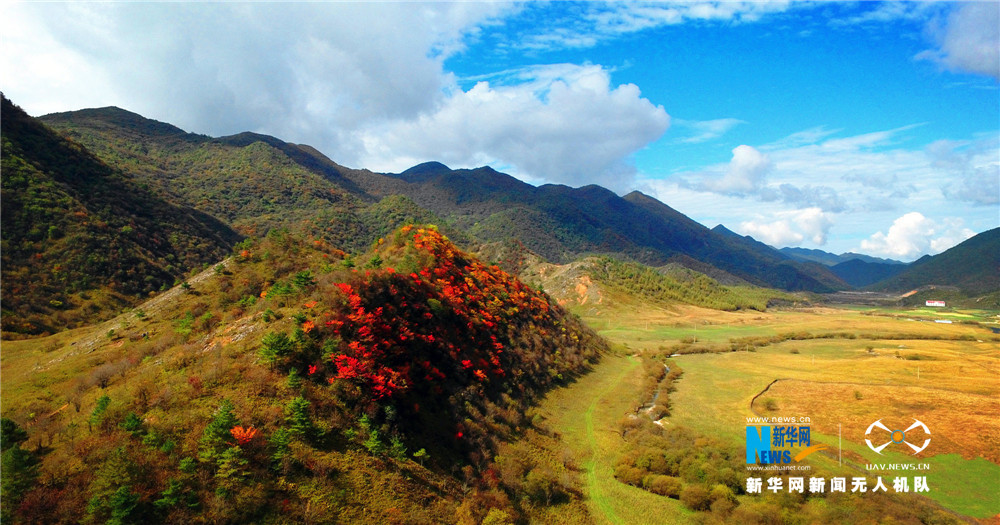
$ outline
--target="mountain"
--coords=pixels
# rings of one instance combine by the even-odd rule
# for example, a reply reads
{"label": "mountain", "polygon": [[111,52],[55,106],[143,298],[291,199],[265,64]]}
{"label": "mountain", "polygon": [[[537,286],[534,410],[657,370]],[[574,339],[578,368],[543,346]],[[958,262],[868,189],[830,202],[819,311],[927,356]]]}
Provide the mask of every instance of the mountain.
{"label": "mountain", "polygon": [[714,232],[654,199],[637,192],[621,197],[597,185],[575,188],[559,185],[532,186],[488,167],[458,171],[436,162],[421,164],[399,174],[381,174],[340,166],[310,147],[290,144],[269,136],[247,133],[215,139],[188,133],[115,107],[48,115],[41,119],[72,139],[82,143],[164,195],[227,221],[244,234],[259,234],[276,227],[297,227],[351,251],[360,250],[379,237],[377,233],[404,223],[381,224],[383,216],[370,213],[372,202],[387,198],[408,209],[408,221],[438,223],[461,245],[518,239],[545,259],[562,264],[590,254],[616,255],[656,266],[693,260],[754,284],[785,289],[828,292],[849,286],[822,266],[795,262],[760,243]]}
{"label": "mountain", "polygon": [[806,262],[816,262],[828,266],[832,266],[853,260],[859,260],[864,262],[881,264],[898,265],[903,265],[908,264],[903,262],[891,259],[885,259],[857,253],[849,252],[842,253],[838,255],[828,252],[822,250],[793,247],[786,247],[777,250],[789,257]]}
{"label": "mountain", "polygon": [[804,262],[813,262],[830,267],[831,272],[848,284],[853,287],[862,288],[889,278],[906,270],[907,264],[900,261],[875,257],[851,252],[842,253],[838,255],[821,250],[792,247],[785,247],[777,251],[792,259]]}
{"label": "mountain", "polygon": [[[345,173],[364,178],[365,174],[338,165],[311,147],[288,143],[274,137],[249,132],[220,138],[188,133],[172,125],[152,120],[116,107],[109,107],[45,115],[40,120],[70,139],[84,145],[109,164],[133,176],[135,180],[166,199],[198,209],[228,223],[245,235],[262,235],[274,228],[287,228],[325,240],[346,251],[363,251],[384,234],[401,225],[416,222],[441,223],[438,217],[404,198],[394,197],[382,202],[362,190]],[[458,242],[467,245],[465,234],[445,227],[445,231]]]}
{"label": "mountain", "polygon": [[1000,291],[1000,228],[996,228],[974,236],[944,252],[933,256],[925,256],[910,264],[902,273],[877,283],[870,287],[874,290],[903,292],[930,285],[956,287],[969,296],[977,296]]}
{"label": "mountain", "polygon": [[870,262],[855,258],[837,264],[831,267],[831,271],[853,287],[862,288],[894,276],[906,271],[907,265],[903,264]]}
{"label": "mountain", "polygon": [[[2,324],[4,332],[35,334],[71,328],[94,321],[110,311],[116,311],[157,290],[167,289],[191,269],[220,260],[241,237],[227,225],[198,209],[167,202],[126,173],[108,165],[79,144],[62,137],[2,97],[2,247],[3,311]],[[166,126],[154,131],[169,136],[173,132]]]}
{"label": "mountain", "polygon": [[370,175],[354,180],[370,195],[404,194],[482,242],[500,242],[517,239],[532,251],[552,262],[565,263],[587,255],[604,254],[630,258],[646,264],[657,266],[680,260],[691,259],[710,265],[755,284],[793,290],[828,291],[845,288],[846,284],[823,267],[793,262],[769,249],[716,233],[652,198],[637,192],[621,197],[599,186],[572,188],[561,185],[532,186],[487,167],[468,170],[453,170],[440,163],[426,163],[397,174]]}
{"label": "mountain", "polygon": [[526,435],[533,444],[557,439],[536,428],[528,408],[553,386],[569,383],[609,350],[605,342],[544,294],[461,250],[432,227],[404,227],[352,262],[329,244],[278,231],[242,242],[228,261],[153,299],[111,322],[36,343],[4,342],[4,500],[3,523],[482,523],[489,515],[508,523],[540,521],[533,513],[583,507],[579,475],[554,454],[524,453],[506,443]]}

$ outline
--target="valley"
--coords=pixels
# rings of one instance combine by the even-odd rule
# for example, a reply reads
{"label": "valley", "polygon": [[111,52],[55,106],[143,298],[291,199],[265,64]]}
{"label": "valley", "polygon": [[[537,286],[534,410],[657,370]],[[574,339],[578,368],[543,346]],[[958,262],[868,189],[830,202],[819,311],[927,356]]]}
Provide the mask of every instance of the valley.
{"label": "valley", "polygon": [[[954,513],[986,520],[998,514],[996,480],[1000,478],[1000,427],[995,416],[1000,412],[1000,383],[997,379],[1000,346],[990,327],[995,325],[996,311],[949,311],[816,308],[779,309],[762,313],[727,313],[694,308],[629,305],[578,306],[574,309],[622,352],[618,364],[605,364],[608,376],[624,375],[630,354],[666,362],[684,371],[670,397],[670,414],[660,422],[667,427],[680,427],[741,447],[745,444],[744,421],[754,416],[809,418],[814,441],[827,444],[830,449],[809,459],[818,468],[850,476],[886,474],[866,471],[863,466],[880,462],[909,463],[915,460],[900,450],[877,455],[865,446],[866,436],[881,444],[884,438],[865,435],[867,426],[878,419],[905,428],[917,417],[931,429],[932,444],[918,458],[929,466],[927,478],[936,485],[927,496]],[[606,396],[596,388],[574,385],[581,398],[570,418],[579,417],[588,402],[609,404],[607,397],[618,399],[618,409],[596,424],[613,438],[601,450],[608,464],[622,455],[622,438],[606,431],[641,402],[634,396],[638,385],[622,379],[617,396]],[[978,320],[965,324],[929,323],[928,315]],[[606,513],[608,523],[642,521],[638,514],[622,520],[618,514]],[[679,519],[687,514],[674,507],[663,511]],[[738,351],[720,350],[722,343],[738,342]],[[738,496],[746,504],[761,496]],[[795,331],[795,338],[775,337]],[[565,410],[564,402],[551,410]],[[604,477],[613,480],[609,468]],[[742,479],[752,474],[740,472]]]}

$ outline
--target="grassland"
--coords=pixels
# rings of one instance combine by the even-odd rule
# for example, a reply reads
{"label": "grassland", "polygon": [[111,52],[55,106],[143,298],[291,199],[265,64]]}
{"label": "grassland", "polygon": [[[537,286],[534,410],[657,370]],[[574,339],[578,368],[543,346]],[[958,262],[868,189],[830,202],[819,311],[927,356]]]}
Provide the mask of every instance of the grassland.
{"label": "grassland", "polygon": [[640,385],[642,368],[636,358],[611,355],[604,358],[593,372],[582,377],[570,386],[550,392],[541,405],[541,413],[546,417],[548,426],[561,432],[563,443],[578,457],[582,459],[586,474],[586,487],[591,515],[600,523],[631,524],[663,524],[668,515],[671,523],[690,523],[690,513],[676,500],[659,496],[639,488],[620,483],[613,477],[613,468],[624,442],[618,432],[618,422],[633,409],[635,394]]}
{"label": "grassland", "polygon": [[[676,351],[678,347],[720,350],[738,339],[742,351],[697,353],[675,357],[685,373],[673,395],[670,422],[743,446],[746,417],[757,415],[811,417],[814,439],[831,445],[833,450],[808,460],[826,470],[855,476],[869,463],[928,463],[929,497],[957,513],[982,519],[1000,514],[1000,377],[1000,344],[990,328],[997,312],[851,308],[810,308],[748,312],[721,312],[686,306],[662,308],[625,299],[577,308],[576,312],[608,339],[631,350],[651,353]],[[931,429],[932,444],[915,459],[902,444],[876,455],[865,444],[867,426],[879,418],[892,428],[906,428],[918,418]],[[878,444],[885,441],[877,429],[868,437]],[[912,440],[922,444],[923,431],[914,430]],[[751,406],[751,400],[776,380],[774,384]],[[933,319],[953,318],[952,324],[934,323]],[[837,453],[838,442],[843,442],[843,456]],[[798,336],[786,339],[775,336],[794,333]]]}

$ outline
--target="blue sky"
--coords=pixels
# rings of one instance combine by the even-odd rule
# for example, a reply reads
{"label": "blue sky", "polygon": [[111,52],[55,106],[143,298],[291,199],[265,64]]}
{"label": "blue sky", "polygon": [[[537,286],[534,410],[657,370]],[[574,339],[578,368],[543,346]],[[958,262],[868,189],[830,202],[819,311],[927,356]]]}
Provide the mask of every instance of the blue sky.
{"label": "blue sky", "polygon": [[397,172],[422,161],[437,160],[456,168],[490,165],[532,183],[600,184],[622,194],[638,188],[710,227],[719,224],[775,245],[859,252],[905,260],[946,249],[974,234],[1000,226],[1000,5],[996,2],[896,2],[416,3],[318,3],[300,4],[258,3],[197,4],[179,3],[5,3],[1,9],[3,92],[33,115],[113,104],[195,132],[220,135],[252,130],[315,146],[342,165]]}

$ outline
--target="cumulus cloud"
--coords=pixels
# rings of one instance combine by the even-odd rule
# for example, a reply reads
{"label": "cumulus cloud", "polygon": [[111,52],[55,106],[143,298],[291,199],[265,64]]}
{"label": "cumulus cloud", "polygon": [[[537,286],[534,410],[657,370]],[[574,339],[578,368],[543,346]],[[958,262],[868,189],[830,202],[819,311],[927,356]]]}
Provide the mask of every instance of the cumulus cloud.
{"label": "cumulus cloud", "polygon": [[833,221],[829,215],[817,207],[775,213],[773,220],[761,219],[741,222],[737,230],[741,233],[751,236],[770,245],[780,247],[800,245],[804,240],[808,239],[813,243],[821,246],[825,244]]}
{"label": "cumulus cloud", "polygon": [[[28,110],[37,113],[113,104],[198,132],[218,135],[250,130],[314,144],[333,156],[352,162],[362,146],[353,131],[373,121],[412,118],[431,107],[443,96],[443,59],[461,49],[466,34],[502,11],[496,4],[463,3],[425,4],[228,4],[73,3],[67,4],[16,4],[5,8],[3,70],[18,81],[5,83],[6,94]],[[71,64],[70,71],[50,66],[61,63]],[[32,66],[39,57],[39,49],[47,64]],[[72,81],[76,89],[63,88]]]}
{"label": "cumulus cloud", "polygon": [[767,156],[751,146],[741,144],[732,150],[733,155],[725,174],[719,178],[710,178],[703,180],[699,186],[701,190],[733,195],[749,195],[761,189],[764,184],[766,176],[773,166],[771,161]]}
{"label": "cumulus cloud", "polygon": [[923,254],[933,254],[942,252],[973,236],[976,232],[964,227],[964,221],[956,218],[946,218],[939,222],[929,218],[918,212],[910,212],[894,220],[887,233],[879,231],[861,242],[861,249],[868,253],[888,256],[905,260],[913,259]]}
{"label": "cumulus cloud", "polygon": [[1000,4],[993,1],[960,3],[956,5],[942,28],[930,27],[939,48],[925,51],[917,55],[917,59],[930,60],[949,70],[967,72],[988,76],[1000,80]]}
{"label": "cumulus cloud", "polygon": [[390,171],[428,160],[441,160],[460,167],[493,163],[527,179],[582,184],[594,182],[625,190],[635,171],[628,157],[663,133],[670,123],[665,110],[643,98],[635,84],[611,85],[610,72],[598,65],[560,64],[521,68],[463,90],[455,77],[444,69],[443,62],[500,17],[523,8],[517,5],[476,3],[136,4],[15,4],[3,25],[5,50],[0,63],[13,81],[5,86],[7,96],[34,114],[113,104],[200,133],[219,135],[255,131],[313,145],[340,163]]}
{"label": "cumulus cloud", "polygon": [[559,65],[530,68],[508,76],[518,77],[520,82],[512,85],[494,85],[482,80],[467,91],[456,90],[429,111],[412,120],[398,120],[372,130],[366,137],[372,157],[364,160],[370,165],[390,151],[397,155],[400,169],[419,159],[436,158],[450,164],[467,164],[497,161],[507,164],[518,174],[533,179],[577,185],[582,182],[592,182],[623,191],[630,186],[636,168],[626,163],[629,155],[660,136],[669,126],[669,117],[664,109],[641,97],[638,87],[632,84],[612,86],[609,72],[600,66]]}

